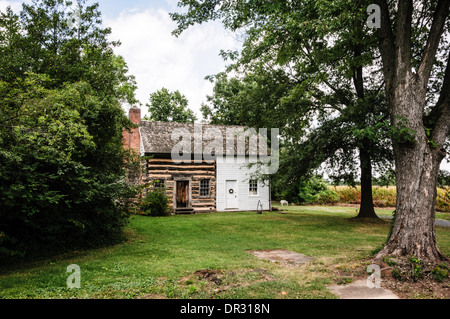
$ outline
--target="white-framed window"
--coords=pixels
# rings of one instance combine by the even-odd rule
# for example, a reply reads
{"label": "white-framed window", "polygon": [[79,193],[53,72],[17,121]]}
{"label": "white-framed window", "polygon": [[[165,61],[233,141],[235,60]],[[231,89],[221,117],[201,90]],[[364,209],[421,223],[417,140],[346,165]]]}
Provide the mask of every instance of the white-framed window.
{"label": "white-framed window", "polygon": [[258,181],[256,180],[250,180],[249,185],[249,195],[253,196],[258,195]]}
{"label": "white-framed window", "polygon": [[200,196],[205,197],[209,197],[210,195],[210,179],[203,179],[201,180],[200,181]]}

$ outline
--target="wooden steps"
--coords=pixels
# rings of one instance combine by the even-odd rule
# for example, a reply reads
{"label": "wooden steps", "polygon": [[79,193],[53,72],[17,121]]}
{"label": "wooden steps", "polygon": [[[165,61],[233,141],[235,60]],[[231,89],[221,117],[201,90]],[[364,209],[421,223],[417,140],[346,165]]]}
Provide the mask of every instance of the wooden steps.
{"label": "wooden steps", "polygon": [[180,208],[175,210],[175,214],[195,214],[195,213],[194,209],[190,208]]}

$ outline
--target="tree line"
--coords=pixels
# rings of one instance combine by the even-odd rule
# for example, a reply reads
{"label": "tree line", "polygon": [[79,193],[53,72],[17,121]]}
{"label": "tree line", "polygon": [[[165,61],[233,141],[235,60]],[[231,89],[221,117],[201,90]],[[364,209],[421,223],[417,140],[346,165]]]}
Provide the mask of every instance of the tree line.
{"label": "tree line", "polygon": [[122,110],[122,103],[136,103],[134,93],[136,86],[134,78],[128,74],[128,68],[123,58],[114,54],[113,49],[121,43],[107,40],[111,30],[101,26],[101,15],[97,4],[87,6],[85,0],[78,0],[74,3],[63,0],[35,0],[30,4],[24,4],[20,13],[15,13],[9,8],[0,14],[0,247],[0,260],[26,258],[64,251],[113,243],[122,238],[123,227],[128,219],[127,199],[133,190],[124,182],[126,161],[132,157],[122,146],[122,130],[132,126]]}

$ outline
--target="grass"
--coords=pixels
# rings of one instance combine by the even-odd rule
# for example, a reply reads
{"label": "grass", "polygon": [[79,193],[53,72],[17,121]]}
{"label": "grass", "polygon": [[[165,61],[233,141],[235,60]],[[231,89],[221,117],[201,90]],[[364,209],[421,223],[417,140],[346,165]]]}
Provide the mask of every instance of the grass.
{"label": "grass", "polygon": [[[252,212],[236,213],[220,213],[156,218],[133,216],[127,229],[128,241],[112,247],[82,252],[75,252],[51,259],[18,266],[11,269],[0,269],[0,298],[193,298],[197,299],[216,298],[240,298],[244,299],[261,298],[336,298],[325,288],[329,284],[350,282],[354,276],[363,275],[361,266],[374,251],[382,246],[389,232],[389,223],[379,224],[368,224],[351,220],[356,214],[354,207],[296,207],[282,208],[290,214],[268,212],[258,215]],[[286,249],[314,257],[314,262],[300,267],[288,267],[255,258],[247,250]],[[81,289],[68,289],[66,283],[68,275],[66,267],[75,263],[81,267]],[[450,229],[437,227],[439,249],[450,256]],[[211,269],[212,276],[205,278],[198,270]],[[391,214],[389,210],[376,210],[381,214]]]}

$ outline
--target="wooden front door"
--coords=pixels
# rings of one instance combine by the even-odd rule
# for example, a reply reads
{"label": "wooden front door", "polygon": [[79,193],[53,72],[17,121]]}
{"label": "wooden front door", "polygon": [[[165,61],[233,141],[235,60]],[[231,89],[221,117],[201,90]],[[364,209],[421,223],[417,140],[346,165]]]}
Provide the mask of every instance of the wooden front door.
{"label": "wooden front door", "polygon": [[189,200],[189,181],[177,181],[176,200],[177,209],[178,208],[188,208]]}

